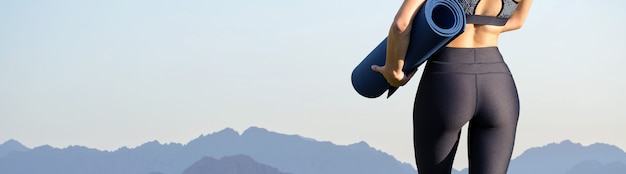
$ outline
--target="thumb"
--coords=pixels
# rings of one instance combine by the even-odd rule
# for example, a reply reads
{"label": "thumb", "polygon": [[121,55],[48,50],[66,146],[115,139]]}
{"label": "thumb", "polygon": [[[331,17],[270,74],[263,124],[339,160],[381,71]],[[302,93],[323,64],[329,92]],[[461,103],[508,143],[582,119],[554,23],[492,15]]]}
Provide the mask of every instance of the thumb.
{"label": "thumb", "polygon": [[382,67],[378,65],[372,65],[371,68],[373,71],[380,72],[380,70]]}

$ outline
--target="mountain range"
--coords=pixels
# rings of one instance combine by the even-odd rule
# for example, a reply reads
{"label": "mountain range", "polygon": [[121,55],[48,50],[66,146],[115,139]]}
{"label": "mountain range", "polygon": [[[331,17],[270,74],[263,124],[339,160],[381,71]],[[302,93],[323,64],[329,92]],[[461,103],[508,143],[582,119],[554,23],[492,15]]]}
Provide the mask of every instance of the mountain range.
{"label": "mountain range", "polygon": [[111,152],[98,150],[80,146],[71,146],[64,148],[54,148],[46,145],[25,151],[17,152],[10,152],[4,157],[0,156],[0,173],[7,174],[27,173],[32,174],[57,173],[72,174],[82,174],[86,173],[95,174],[146,174],[150,173],[179,174],[199,160],[205,157],[219,158],[243,154],[249,156],[259,163],[274,167],[285,173],[302,174],[370,174],[383,173],[414,174],[415,170],[410,164],[400,162],[392,156],[371,147],[366,142],[361,142],[350,145],[336,145],[330,142],[322,142],[296,135],[288,135],[271,132],[265,129],[254,127],[250,127],[241,134],[229,128],[207,135],[203,135],[185,144],[172,143],[162,144],[156,141],[148,142],[135,148],[128,148],[124,147]]}
{"label": "mountain range", "polygon": [[624,151],[616,146],[600,143],[593,144],[586,146],[566,140],[557,144],[555,143],[549,144],[542,147],[537,147],[526,150],[522,155],[512,160],[509,170],[509,174],[527,174],[531,173],[536,174],[579,174],[583,171],[594,171],[593,174],[608,174],[613,173],[626,174],[626,155]]}
{"label": "mountain range", "polygon": [[[330,142],[323,142],[297,135],[289,135],[272,132],[262,128],[252,127],[241,133],[229,128],[206,135],[202,135],[186,144],[172,143],[163,144],[156,141],[148,142],[134,148],[123,147],[113,151],[103,151],[81,146],[71,146],[64,148],[56,148],[46,145],[30,149],[15,140],[9,140],[0,145],[0,174],[47,174],[52,173],[81,174],[85,173],[96,174],[193,174],[206,173],[237,174],[241,173],[252,174],[378,174],[386,173],[403,174],[414,174],[418,172],[409,164],[401,162],[390,155],[374,148],[363,142],[347,145],[337,145]],[[559,143],[555,143],[529,149],[511,161],[508,174],[589,174],[626,174],[626,153],[616,146],[599,143],[586,146],[566,140]],[[468,170],[464,169],[460,171],[454,170],[452,174],[467,174]]]}
{"label": "mountain range", "polygon": [[[540,147],[531,148],[525,151],[519,156],[511,161],[508,172],[508,174],[626,174],[626,153],[621,149],[615,146],[601,143],[597,143],[586,146],[566,140],[559,143],[553,143]],[[468,174],[468,169],[466,168],[456,174]]]}

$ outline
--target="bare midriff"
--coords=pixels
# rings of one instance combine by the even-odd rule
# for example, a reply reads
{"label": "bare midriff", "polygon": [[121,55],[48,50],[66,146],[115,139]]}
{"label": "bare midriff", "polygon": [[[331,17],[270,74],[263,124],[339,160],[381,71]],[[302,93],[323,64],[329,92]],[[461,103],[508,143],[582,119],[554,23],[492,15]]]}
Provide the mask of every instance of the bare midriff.
{"label": "bare midriff", "polygon": [[466,24],[465,31],[455,39],[447,45],[447,47],[464,48],[471,48],[490,47],[494,47],[498,45],[498,38],[500,34],[503,30],[503,26],[486,25],[474,24]]}

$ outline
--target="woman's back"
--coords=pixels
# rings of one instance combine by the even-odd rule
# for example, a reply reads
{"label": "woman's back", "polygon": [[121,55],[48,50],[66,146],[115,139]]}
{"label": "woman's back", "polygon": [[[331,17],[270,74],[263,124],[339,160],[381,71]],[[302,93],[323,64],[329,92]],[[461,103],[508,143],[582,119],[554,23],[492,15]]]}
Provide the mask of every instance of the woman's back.
{"label": "woman's back", "polygon": [[497,46],[500,33],[519,28],[520,18],[516,8],[519,4],[524,6],[523,2],[517,2],[520,0],[460,0],[460,2],[465,9],[468,20],[465,31],[448,45],[448,47],[471,48],[488,47]]}

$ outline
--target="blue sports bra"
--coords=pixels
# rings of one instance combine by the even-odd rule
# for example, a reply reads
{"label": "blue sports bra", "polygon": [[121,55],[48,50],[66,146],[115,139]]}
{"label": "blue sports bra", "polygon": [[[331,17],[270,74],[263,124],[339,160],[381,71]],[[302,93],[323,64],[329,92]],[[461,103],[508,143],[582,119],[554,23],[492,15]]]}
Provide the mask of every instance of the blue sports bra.
{"label": "blue sports bra", "polygon": [[497,16],[475,15],[476,9],[481,0],[458,0],[460,5],[463,7],[464,12],[466,16],[466,20],[468,24],[480,24],[489,25],[504,26],[515,10],[518,4],[515,0],[501,0],[502,3],[500,11]]}

